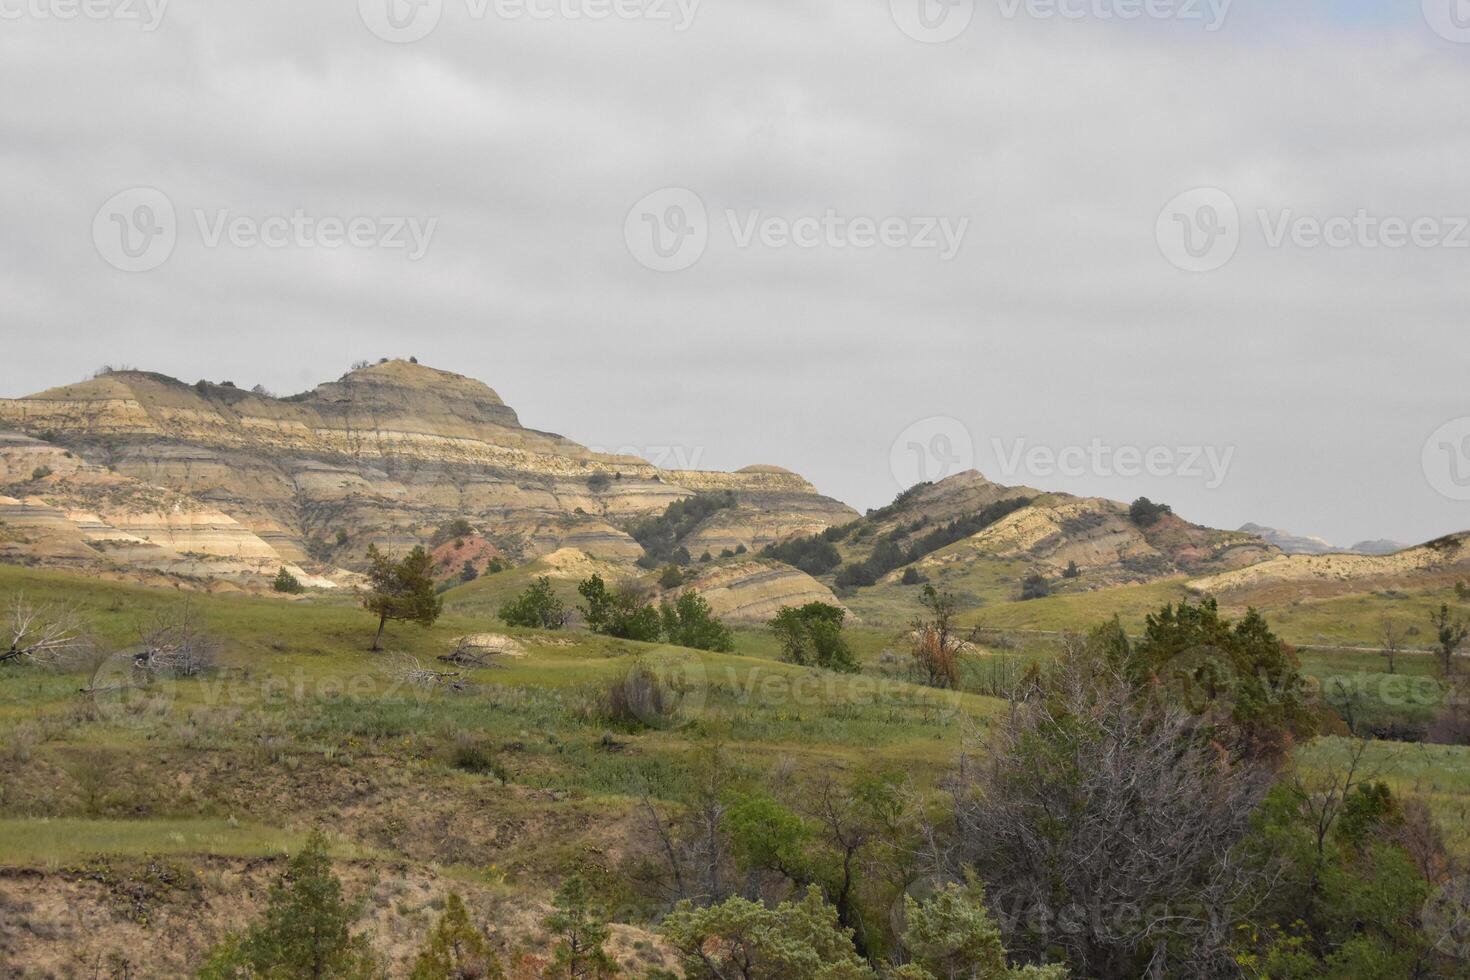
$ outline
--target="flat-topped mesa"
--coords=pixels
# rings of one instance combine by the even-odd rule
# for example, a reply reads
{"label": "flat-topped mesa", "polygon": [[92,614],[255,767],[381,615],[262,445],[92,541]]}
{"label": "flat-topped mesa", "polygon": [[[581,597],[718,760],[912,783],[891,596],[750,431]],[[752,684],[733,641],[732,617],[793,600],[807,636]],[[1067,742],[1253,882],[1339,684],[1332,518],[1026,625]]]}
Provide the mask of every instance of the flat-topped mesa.
{"label": "flat-topped mesa", "polygon": [[203,381],[190,385],[162,375],[138,371],[118,371],[16,400],[0,400],[0,426],[81,439],[113,438],[166,440],[219,449],[243,448],[293,452],[316,457],[387,457],[406,454],[450,462],[504,464],[514,455],[551,456],[560,463],[543,462],[548,469],[563,469],[568,462],[591,459],[590,451],[560,436],[526,429],[492,389],[475,380],[402,361],[390,361],[355,371],[306,393],[285,398]]}

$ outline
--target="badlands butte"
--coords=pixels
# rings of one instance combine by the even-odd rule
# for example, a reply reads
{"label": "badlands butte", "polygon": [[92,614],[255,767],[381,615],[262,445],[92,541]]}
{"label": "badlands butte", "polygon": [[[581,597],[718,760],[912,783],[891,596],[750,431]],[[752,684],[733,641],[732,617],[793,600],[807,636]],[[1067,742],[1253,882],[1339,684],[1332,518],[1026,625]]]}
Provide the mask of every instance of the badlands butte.
{"label": "badlands butte", "polygon": [[[1466,534],[1390,554],[1289,554],[1258,533],[1202,528],[1166,511],[1140,516],[1123,503],[994,484],[973,471],[908,491],[887,507],[862,515],[782,467],[753,465],[732,473],[661,468],[637,457],[600,454],[556,434],[528,428],[491,388],[479,381],[403,360],[385,360],[290,398],[204,381],[191,384],[145,371],[108,370],[90,380],[0,403],[0,561],[84,571],[93,576],[217,592],[264,592],[283,566],[312,590],[350,590],[359,582],[368,546],[399,553],[421,543],[433,550],[446,586],[476,572],[478,587],[496,595],[540,573],[567,583],[596,570],[612,578],[645,576],[671,559],[690,566],[686,582],[705,593],[717,613],[736,620],[766,619],[782,606],[842,598],[857,616],[873,621],[905,616],[915,581],[935,581],[980,607],[1026,598],[1071,596],[1166,583],[1181,590],[1276,603],[1404,587],[1434,588],[1470,575]],[[669,507],[693,497],[707,504],[682,513]]]}

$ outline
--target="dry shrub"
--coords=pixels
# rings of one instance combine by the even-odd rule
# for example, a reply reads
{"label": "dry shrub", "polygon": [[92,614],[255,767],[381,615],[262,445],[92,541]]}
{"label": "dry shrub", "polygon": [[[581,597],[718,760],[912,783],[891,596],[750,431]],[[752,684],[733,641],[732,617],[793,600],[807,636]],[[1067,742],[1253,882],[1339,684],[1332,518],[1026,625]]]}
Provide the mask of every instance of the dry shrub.
{"label": "dry shrub", "polygon": [[960,644],[952,638],[946,637],[942,631],[931,628],[921,628],[915,631],[912,641],[912,656],[922,682],[933,687],[953,689],[959,686],[959,672],[958,655]]}
{"label": "dry shrub", "polygon": [[596,710],[602,720],[627,730],[648,727],[659,727],[669,721],[677,711],[680,699],[679,694],[661,679],[656,671],[640,659],[635,661],[621,677],[614,678],[600,694]]}

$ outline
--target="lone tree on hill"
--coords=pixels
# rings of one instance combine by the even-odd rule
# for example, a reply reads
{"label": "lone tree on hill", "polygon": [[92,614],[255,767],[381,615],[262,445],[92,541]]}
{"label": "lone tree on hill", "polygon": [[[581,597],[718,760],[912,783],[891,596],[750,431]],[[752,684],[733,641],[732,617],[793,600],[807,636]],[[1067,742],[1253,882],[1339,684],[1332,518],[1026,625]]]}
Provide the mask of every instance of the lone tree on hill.
{"label": "lone tree on hill", "polygon": [[1442,604],[1438,611],[1431,613],[1430,620],[1436,632],[1437,650],[1445,675],[1449,676],[1453,671],[1453,660],[1455,652],[1470,635],[1470,629],[1462,619],[1453,617],[1447,604]]}
{"label": "lone tree on hill", "polygon": [[416,546],[405,558],[395,560],[378,551],[375,546],[369,546],[367,555],[370,565],[367,573],[371,587],[363,601],[364,608],[379,616],[380,624],[371,649],[375,652],[381,650],[381,638],[389,620],[412,621],[426,628],[432,626],[442,612],[443,599],[437,595],[432,575],[433,559],[422,546]]}

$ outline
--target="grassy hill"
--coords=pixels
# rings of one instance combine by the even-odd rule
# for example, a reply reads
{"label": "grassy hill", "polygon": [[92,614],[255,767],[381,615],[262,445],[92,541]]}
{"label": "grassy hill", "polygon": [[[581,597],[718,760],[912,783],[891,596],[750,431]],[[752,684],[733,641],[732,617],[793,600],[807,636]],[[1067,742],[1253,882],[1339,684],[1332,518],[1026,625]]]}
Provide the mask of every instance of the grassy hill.
{"label": "grassy hill", "polygon": [[[651,911],[625,870],[642,806],[691,800],[699,793],[701,757],[716,745],[742,785],[757,789],[832,773],[845,779],[880,771],[901,774],[917,792],[932,793],[962,751],[964,736],[1005,708],[995,694],[1026,665],[1056,655],[1056,637],[1018,633],[1008,649],[980,650],[970,659],[963,691],[941,691],[909,683],[899,663],[904,636],[888,625],[850,630],[863,672],[845,676],[784,664],[774,637],[762,628],[737,630],[737,653],[716,654],[579,633],[503,630],[493,610],[538,572],[535,565],[488,576],[447,593],[444,617],[431,629],[392,624],[382,654],[368,653],[376,621],[346,597],[271,598],[192,595],[0,565],[0,601],[22,592],[33,601],[72,604],[91,626],[98,654],[85,667],[64,672],[12,665],[0,667],[0,903],[19,901],[9,882],[25,877],[33,905],[17,921],[41,920],[47,903],[69,903],[99,918],[85,938],[0,937],[0,951],[62,969],[69,958],[126,955],[148,975],[173,975],[258,905],[282,858],[313,828],[327,827],[345,881],[369,900],[371,926],[390,962],[416,947],[448,890],[464,892],[516,942],[534,941],[536,915],[568,868],[584,873],[619,921],[616,948],[628,964],[653,955],[644,929]],[[115,691],[142,624],[187,602],[218,647],[218,666],[204,676]],[[979,607],[965,621],[1018,630],[1077,629],[1118,612],[1128,624],[1181,592],[1179,582]],[[1393,786],[1425,795],[1463,851],[1470,794],[1470,749],[1386,746],[1374,758]],[[436,660],[462,635],[487,631],[509,633],[525,650],[464,671],[465,691],[420,688],[404,678],[405,655],[435,669],[459,670]],[[606,695],[636,661],[654,667],[678,693],[677,708],[643,726],[607,714]],[[1315,672],[1379,669],[1373,655],[1342,653],[1307,661]],[[1332,609],[1287,618],[1287,632],[1321,630]],[[1330,739],[1304,753],[1307,766],[1340,750]],[[570,602],[575,579],[554,580]]]}

